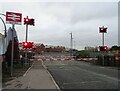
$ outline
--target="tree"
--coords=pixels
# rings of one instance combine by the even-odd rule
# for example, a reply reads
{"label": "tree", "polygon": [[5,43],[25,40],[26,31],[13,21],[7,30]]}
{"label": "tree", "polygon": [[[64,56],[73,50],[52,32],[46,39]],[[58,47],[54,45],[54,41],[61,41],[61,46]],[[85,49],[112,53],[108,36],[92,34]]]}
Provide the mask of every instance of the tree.
{"label": "tree", "polygon": [[[9,67],[10,65],[11,67],[11,57],[12,45],[12,41],[10,41],[8,46],[7,49],[6,53],[5,54],[5,58],[7,59],[5,59]],[[19,50],[19,46],[18,41],[17,42],[14,38],[14,61],[18,62],[20,58]]]}
{"label": "tree", "polygon": [[115,45],[111,47],[110,50],[111,51],[113,51],[120,50],[120,46]]}
{"label": "tree", "polygon": [[86,58],[90,57],[90,55],[88,51],[81,50],[83,51],[79,51],[74,54],[75,57],[76,55],[76,58]]}

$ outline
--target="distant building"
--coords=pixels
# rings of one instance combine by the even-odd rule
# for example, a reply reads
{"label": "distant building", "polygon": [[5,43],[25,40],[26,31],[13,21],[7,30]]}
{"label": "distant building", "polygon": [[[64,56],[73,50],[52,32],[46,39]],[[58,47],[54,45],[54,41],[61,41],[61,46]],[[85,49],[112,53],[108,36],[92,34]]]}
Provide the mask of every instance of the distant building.
{"label": "distant building", "polygon": [[99,47],[93,47],[87,46],[89,47],[85,47],[84,50],[89,51],[95,52],[96,50],[96,53],[99,49]]}
{"label": "distant building", "polygon": [[[66,50],[67,49],[63,46],[55,46],[49,45],[45,45],[42,43],[34,43],[33,47],[28,49],[27,50],[40,54],[42,54],[44,52],[65,52]],[[22,43],[19,43],[19,48],[21,51],[25,51],[25,48],[23,48]]]}
{"label": "distant building", "polygon": [[70,52],[71,49],[69,48],[65,48],[65,52]]}
{"label": "distant building", "polygon": [[57,46],[45,45],[45,51],[48,52],[65,52],[65,47],[63,46]]}
{"label": "distant building", "polygon": [[[45,51],[45,48],[44,44],[40,43],[34,43],[32,48],[26,49],[29,51],[30,51],[41,54],[42,53]],[[24,52],[25,51],[25,47],[24,49],[22,43],[19,43],[19,48],[21,52]]]}
{"label": "distant building", "polygon": [[37,53],[41,54],[45,51],[45,47],[43,43],[35,43],[33,46],[33,51]]}
{"label": "distant building", "polygon": [[23,48],[22,43],[19,43],[19,49],[22,50]]}

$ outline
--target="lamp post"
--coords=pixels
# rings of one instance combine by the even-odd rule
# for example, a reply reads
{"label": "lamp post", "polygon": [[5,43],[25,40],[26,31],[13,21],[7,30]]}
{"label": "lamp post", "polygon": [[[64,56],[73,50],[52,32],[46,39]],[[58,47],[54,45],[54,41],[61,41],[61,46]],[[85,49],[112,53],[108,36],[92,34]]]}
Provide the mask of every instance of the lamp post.
{"label": "lamp post", "polygon": [[[3,49],[3,53],[5,53],[6,43],[6,38],[5,40],[6,35],[6,31],[7,31],[6,25],[3,19],[0,17],[1,20],[4,26],[4,30],[5,28],[4,33],[4,37],[2,37]],[[6,15],[1,13],[0,14],[1,15],[6,17]]]}
{"label": "lamp post", "polygon": [[[6,25],[3,19],[0,17],[1,21],[2,20],[5,30],[4,34],[6,38],[6,32],[7,28],[6,30]],[[0,15],[5,16],[7,15],[0,13]]]}

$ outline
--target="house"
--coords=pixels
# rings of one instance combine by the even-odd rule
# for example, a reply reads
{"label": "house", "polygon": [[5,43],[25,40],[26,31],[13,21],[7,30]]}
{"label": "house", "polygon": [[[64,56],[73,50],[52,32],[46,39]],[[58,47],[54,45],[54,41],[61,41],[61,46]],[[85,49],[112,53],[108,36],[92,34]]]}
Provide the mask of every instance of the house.
{"label": "house", "polygon": [[57,46],[45,45],[45,51],[48,52],[64,52],[65,51],[65,47],[61,46]]}
{"label": "house", "polygon": [[36,53],[42,54],[45,50],[45,47],[43,43],[35,43],[33,46],[33,51]]}

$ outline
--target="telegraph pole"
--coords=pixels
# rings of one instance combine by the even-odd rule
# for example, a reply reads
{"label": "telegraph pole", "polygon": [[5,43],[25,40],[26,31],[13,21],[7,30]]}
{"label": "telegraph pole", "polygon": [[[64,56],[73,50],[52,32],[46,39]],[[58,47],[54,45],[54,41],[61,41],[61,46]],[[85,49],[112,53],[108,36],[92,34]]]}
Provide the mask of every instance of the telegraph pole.
{"label": "telegraph pole", "polygon": [[74,39],[74,49],[76,49],[76,41]]}
{"label": "telegraph pole", "polygon": [[72,53],[73,49],[73,36],[71,31],[70,36],[71,34],[70,45],[71,45],[70,52],[70,56],[71,56],[74,54]]}

